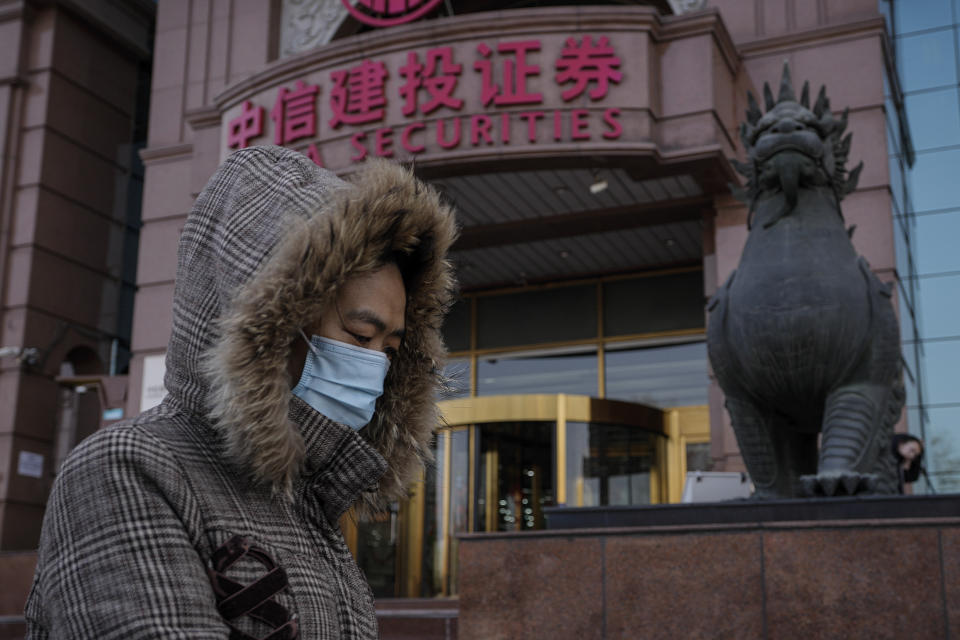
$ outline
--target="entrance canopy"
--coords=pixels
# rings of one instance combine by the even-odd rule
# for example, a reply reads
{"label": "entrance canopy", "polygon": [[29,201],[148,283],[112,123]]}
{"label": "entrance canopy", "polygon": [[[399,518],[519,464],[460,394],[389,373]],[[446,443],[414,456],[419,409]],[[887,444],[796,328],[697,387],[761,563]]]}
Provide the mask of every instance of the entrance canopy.
{"label": "entrance canopy", "polygon": [[404,25],[336,40],[325,47],[275,62],[262,72],[228,88],[215,99],[223,158],[233,149],[256,144],[280,144],[299,149],[320,165],[347,174],[368,158],[380,156],[415,163],[417,172],[440,187],[458,207],[464,232],[454,252],[464,289],[486,288],[700,262],[700,221],[716,193],[728,193],[728,183],[737,179],[728,159],[734,156],[737,123],[748,81],[729,35],[716,11],[664,17],[652,6],[555,7],[469,14]]}
{"label": "entrance canopy", "polygon": [[435,179],[433,184],[455,203],[463,230],[453,252],[461,286],[467,290],[566,279],[596,274],[624,272],[666,266],[700,264],[703,255],[701,219],[710,202],[697,180],[689,173],[657,178],[637,179],[622,167],[599,169],[547,169],[519,172],[503,172]]}

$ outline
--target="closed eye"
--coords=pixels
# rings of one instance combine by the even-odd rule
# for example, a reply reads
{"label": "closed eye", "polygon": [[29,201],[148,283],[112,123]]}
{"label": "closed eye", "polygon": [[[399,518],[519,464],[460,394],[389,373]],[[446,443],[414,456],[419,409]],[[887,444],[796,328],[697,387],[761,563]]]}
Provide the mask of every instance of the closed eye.
{"label": "closed eye", "polygon": [[360,344],[363,345],[369,344],[372,338],[360,334],[354,333],[348,330],[347,333],[356,341]]}

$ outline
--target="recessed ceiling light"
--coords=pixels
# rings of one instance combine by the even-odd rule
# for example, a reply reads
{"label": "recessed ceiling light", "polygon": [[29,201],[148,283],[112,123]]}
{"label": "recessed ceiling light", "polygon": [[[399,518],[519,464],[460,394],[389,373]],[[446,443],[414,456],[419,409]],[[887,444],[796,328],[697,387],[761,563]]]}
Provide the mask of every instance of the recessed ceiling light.
{"label": "recessed ceiling light", "polygon": [[593,174],[594,180],[592,184],[590,185],[589,190],[591,194],[596,195],[604,191],[608,188],[608,181],[600,176],[599,172],[595,171]]}

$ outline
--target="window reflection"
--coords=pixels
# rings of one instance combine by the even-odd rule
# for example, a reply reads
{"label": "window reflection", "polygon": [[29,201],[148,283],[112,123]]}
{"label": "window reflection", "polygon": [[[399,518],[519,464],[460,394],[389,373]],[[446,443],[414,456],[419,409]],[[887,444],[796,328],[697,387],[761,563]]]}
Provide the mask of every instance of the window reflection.
{"label": "window reflection", "polygon": [[640,429],[622,426],[577,422],[568,422],[566,431],[567,499],[567,506],[593,506],[647,504],[651,503],[651,470],[654,466],[655,456],[655,436]]}
{"label": "window reflection", "polygon": [[443,579],[444,564],[443,555],[446,550],[443,527],[443,483],[445,463],[444,456],[446,433],[441,433],[436,436],[436,445],[434,449],[435,464],[429,466],[427,473],[426,499],[424,509],[425,521],[424,525],[423,578],[423,597],[430,597],[443,593],[444,588]]}
{"label": "window reflection", "polygon": [[[922,278],[918,281],[923,301],[920,332],[922,339],[941,338],[960,338],[960,324],[958,320],[960,316],[960,275],[942,275]],[[959,390],[954,401],[960,402],[960,392]],[[930,345],[933,351],[936,345]]]}
{"label": "window reflection", "polygon": [[545,352],[537,354],[483,356],[477,359],[478,372],[477,391],[478,395],[523,394],[546,393],[555,394],[564,393],[596,396],[598,390],[597,357],[595,349],[584,353],[572,353],[568,350],[564,352]]}
{"label": "window reflection", "polygon": [[[897,32],[906,33],[919,30],[939,27],[953,22],[951,13],[950,0],[924,0],[920,2],[903,0],[898,0],[893,3],[895,14]],[[881,2],[881,6],[887,3]]]}
{"label": "window reflection", "polygon": [[951,212],[926,215],[915,217],[916,225],[916,246],[923,249],[917,251],[914,256],[918,274],[928,274],[951,271],[960,271],[960,253],[956,249],[956,239],[960,237],[960,210]]}
{"label": "window reflection", "polygon": [[890,186],[895,212],[904,212],[906,204],[905,201],[904,184],[903,165],[901,157],[894,156],[889,158]]}
{"label": "window reflection", "polygon": [[712,471],[713,467],[713,460],[711,456],[711,445],[708,441],[701,443],[687,443],[685,452],[686,458],[686,468],[687,472],[696,471],[704,471],[702,472]]}
{"label": "window reflection", "polygon": [[956,372],[957,362],[960,362],[960,340],[944,340],[946,341],[927,342],[925,346],[925,368],[924,373],[925,395],[925,402],[932,405],[960,403],[960,394],[956,382]]}
{"label": "window reflection", "polygon": [[654,347],[628,348],[613,350],[610,345],[605,355],[607,398],[640,403],[659,408],[707,404],[707,393],[708,387],[706,342],[698,342]]}
{"label": "window reflection", "polygon": [[956,63],[954,53],[953,33],[950,28],[940,31],[898,38],[897,54],[903,88],[904,92],[956,84]]}
{"label": "window reflection", "polygon": [[947,89],[905,96],[906,113],[909,124],[911,137],[916,151],[921,151],[933,148],[960,144],[960,108],[958,104],[957,90],[955,85]]}
{"label": "window reflection", "polygon": [[374,516],[372,520],[358,522],[358,549],[357,558],[358,564],[364,573],[375,597],[379,598],[396,596],[396,557],[399,522],[399,503],[395,502],[390,504],[388,511]]}
{"label": "window reflection", "polygon": [[554,505],[554,474],[553,455],[555,422],[532,422],[489,423],[478,427],[480,446],[477,512],[477,531],[514,531],[544,528],[543,506]]}
{"label": "window reflection", "polygon": [[476,321],[477,345],[481,348],[498,348],[582,339],[594,336],[596,332],[597,296],[595,287],[590,285],[555,288],[492,296],[481,296],[477,298],[477,316]]}
{"label": "window reflection", "polygon": [[450,546],[449,559],[449,565],[450,595],[457,594],[458,572],[458,544],[457,533],[468,531],[469,481],[469,433],[465,428],[451,433],[450,490],[449,537]]}
{"label": "window reflection", "polygon": [[[960,406],[956,407],[936,407],[927,409],[929,420],[926,430],[926,448],[932,455],[924,455],[935,491],[941,493],[953,493],[960,492],[960,431],[957,427],[960,422]],[[914,486],[915,490],[926,483],[917,482]]]}

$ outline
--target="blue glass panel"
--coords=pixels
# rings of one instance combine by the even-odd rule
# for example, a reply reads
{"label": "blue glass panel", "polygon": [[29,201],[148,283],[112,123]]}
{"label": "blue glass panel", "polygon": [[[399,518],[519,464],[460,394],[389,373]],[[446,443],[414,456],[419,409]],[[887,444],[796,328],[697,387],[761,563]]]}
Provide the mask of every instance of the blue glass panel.
{"label": "blue glass panel", "polygon": [[898,34],[903,34],[924,29],[929,29],[952,24],[953,20],[950,0],[898,0],[894,2],[895,24]]}
{"label": "blue glass panel", "polygon": [[596,396],[598,392],[598,365],[596,351],[587,353],[538,356],[485,356],[478,359],[478,395],[494,395],[547,393],[554,394],[563,393]]}
{"label": "blue glass panel", "polygon": [[909,182],[910,196],[916,212],[960,207],[960,150],[955,149],[946,151],[927,152],[917,154],[915,163],[910,172]]}
{"label": "blue glass panel", "polygon": [[[914,263],[912,257],[912,247],[905,229],[905,219],[901,216],[895,216],[893,223],[896,262],[898,274],[901,279],[906,279],[914,275]],[[908,302],[913,303],[911,295]]]}
{"label": "blue glass panel", "polygon": [[924,374],[925,395],[924,402],[928,404],[935,404],[960,403],[960,387],[957,383],[958,375],[958,363],[960,363],[960,340],[951,340],[947,341],[925,342]]}
{"label": "blue glass panel", "polygon": [[907,432],[919,434],[921,433],[921,428],[922,410],[919,408],[907,408],[903,410],[907,417]]}
{"label": "blue glass panel", "polygon": [[[953,493],[960,492],[960,424],[960,407],[935,408],[926,409],[928,422],[925,426],[925,445],[924,462],[936,491],[940,493]],[[915,484],[921,486],[926,483],[919,482]]]}
{"label": "blue glass panel", "polygon": [[885,18],[888,32],[893,33],[892,10],[890,0],[878,0],[878,11]]}
{"label": "blue glass panel", "polygon": [[890,186],[895,213],[906,213],[902,161],[899,156],[891,156],[889,159],[889,174]]}
{"label": "blue glass panel", "polygon": [[[901,303],[899,306],[900,316],[898,320],[900,331],[901,343],[911,343],[917,339],[914,317],[911,311],[911,305]],[[913,349],[912,345],[904,344],[903,350]],[[901,295],[903,295],[904,286],[905,282],[901,280]]]}
{"label": "blue glass panel", "polygon": [[661,408],[707,404],[707,391],[708,387],[706,343],[699,342],[661,347],[615,350],[608,350],[605,355],[606,373],[606,398],[640,403]]}
{"label": "blue glass panel", "polygon": [[960,144],[960,111],[956,86],[941,90],[905,96],[906,112],[915,151]]}
{"label": "blue glass panel", "polygon": [[[920,322],[920,334],[922,339],[950,337],[960,337],[960,275],[920,278],[919,287],[922,310]],[[928,343],[926,348],[930,351],[937,348],[934,343]],[[960,397],[960,385],[957,385],[958,391]]]}
{"label": "blue glass panel", "polygon": [[955,244],[960,237],[960,210],[950,212],[918,216],[914,217],[916,228],[913,236],[915,249],[914,258],[917,273],[921,275],[953,271],[960,271],[960,252]]}
{"label": "blue glass panel", "polygon": [[905,368],[904,373],[905,378],[910,377],[917,381],[917,353],[914,344],[911,343],[902,345],[901,354]]}
{"label": "blue glass panel", "polygon": [[906,407],[915,407],[919,405],[920,399],[918,389],[918,382],[916,378],[904,372],[903,382],[905,387],[906,395]]}
{"label": "blue glass panel", "polygon": [[957,84],[953,32],[950,28],[941,31],[899,38],[898,47],[898,61],[903,90],[908,92],[942,86]]}
{"label": "blue glass panel", "polygon": [[900,147],[898,131],[893,121],[895,118],[890,113],[890,109],[894,108],[892,101],[888,98],[886,101],[885,110],[888,114],[886,124],[886,135],[888,155],[892,157],[899,155],[900,151]]}

